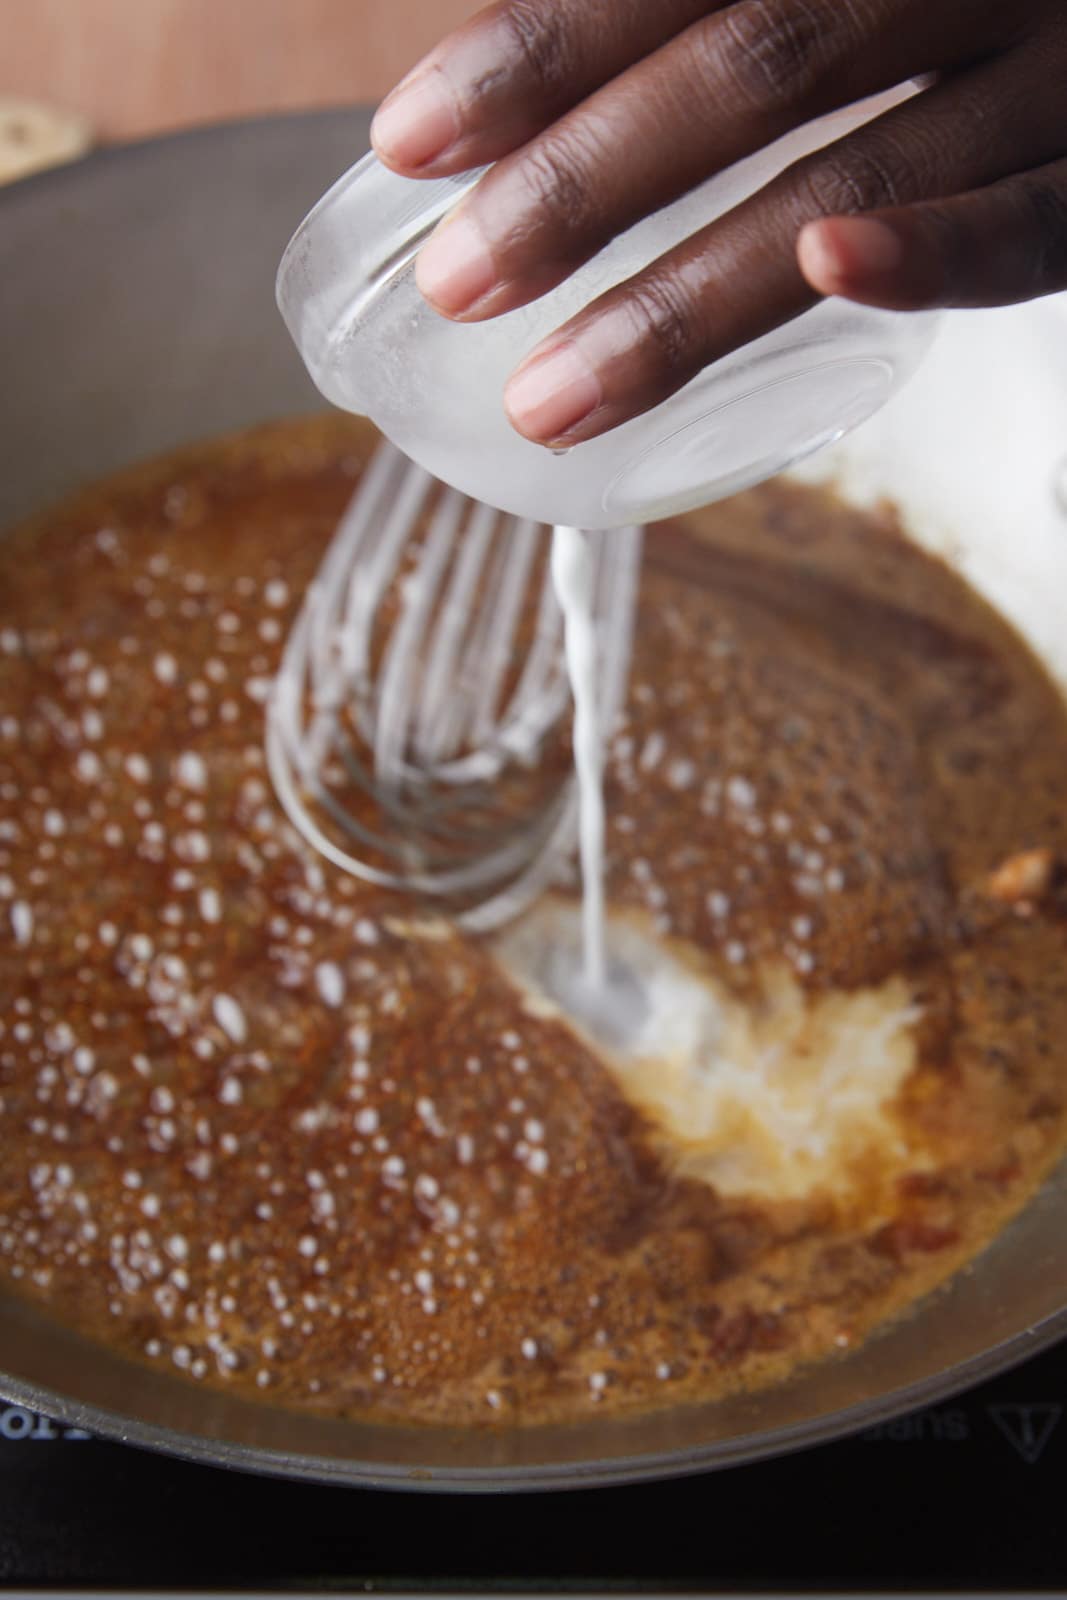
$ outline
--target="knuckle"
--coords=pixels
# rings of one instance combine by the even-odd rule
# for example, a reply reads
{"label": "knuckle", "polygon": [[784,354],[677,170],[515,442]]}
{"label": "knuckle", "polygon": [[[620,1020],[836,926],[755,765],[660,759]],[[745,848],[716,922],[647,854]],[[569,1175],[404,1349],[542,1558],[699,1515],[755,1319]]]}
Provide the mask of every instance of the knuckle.
{"label": "knuckle", "polygon": [[680,289],[664,276],[649,275],[630,286],[629,307],[640,345],[653,352],[658,368],[673,376],[689,373],[697,363],[699,336],[695,318]]}
{"label": "knuckle", "polygon": [[797,173],[804,215],[819,216],[862,212],[897,207],[913,197],[914,186],[910,166],[898,152],[871,139],[827,150],[801,164]]}
{"label": "knuckle", "polygon": [[805,103],[817,93],[837,57],[838,15],[847,13],[847,7],[825,9],[802,0],[743,0],[713,17],[704,37],[717,58],[716,64],[746,106],[757,113],[773,113]]}
{"label": "knuckle", "polygon": [[923,204],[916,211],[920,237],[924,234],[927,249],[935,265],[933,269],[934,289],[924,302],[933,305],[949,305],[956,303],[958,295],[965,287],[973,261],[973,253],[967,229],[956,206],[950,202],[936,201]]}
{"label": "knuckle", "polygon": [[567,235],[594,223],[596,211],[595,186],[592,177],[596,163],[596,154],[587,140],[574,129],[561,130],[543,135],[530,145],[521,158],[520,173],[529,214],[536,217],[539,231]]}
{"label": "knuckle", "polygon": [[1067,162],[1063,162],[1053,172],[1033,174],[1020,180],[1021,201],[1024,208],[1023,231],[1027,240],[1032,239],[1034,247],[1029,257],[1031,263],[1033,291],[1037,295],[1054,288],[1067,286]]}
{"label": "knuckle", "polygon": [[564,94],[570,67],[570,56],[558,13],[535,0],[511,0],[504,16],[514,49],[535,87],[546,100],[555,101]]}

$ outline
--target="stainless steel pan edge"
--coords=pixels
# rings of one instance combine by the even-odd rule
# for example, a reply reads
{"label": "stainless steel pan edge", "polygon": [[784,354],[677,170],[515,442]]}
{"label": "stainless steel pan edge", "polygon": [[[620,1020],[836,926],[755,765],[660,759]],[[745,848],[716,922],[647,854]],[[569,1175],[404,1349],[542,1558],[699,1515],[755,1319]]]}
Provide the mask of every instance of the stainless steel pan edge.
{"label": "stainless steel pan edge", "polygon": [[[109,152],[0,192],[0,528],[92,476],[199,437],[319,405],[273,307],[273,270],[289,234],[316,196],[366,146],[367,114],[356,111],[279,118],[210,128]],[[111,1437],[219,1465],[326,1481],[450,1490],[541,1489],[599,1485],[729,1466],[837,1437],[942,1397],[1028,1356],[1067,1333],[1067,1167],[968,1272],[864,1347],[760,1394],[633,1419],[515,1431],[387,1428],[314,1417],[236,1400],[128,1363],[62,1329],[14,1299],[0,1297],[0,1395]]]}

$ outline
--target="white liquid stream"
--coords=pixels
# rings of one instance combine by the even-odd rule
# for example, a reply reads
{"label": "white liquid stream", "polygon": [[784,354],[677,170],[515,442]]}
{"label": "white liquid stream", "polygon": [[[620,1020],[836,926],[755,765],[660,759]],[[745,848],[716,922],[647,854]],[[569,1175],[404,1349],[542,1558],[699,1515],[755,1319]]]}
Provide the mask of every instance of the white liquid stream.
{"label": "white liquid stream", "polygon": [[604,839],[605,825],[602,774],[602,733],[597,702],[597,643],[593,609],[595,569],[588,535],[576,528],[558,524],[554,529],[551,556],[551,575],[564,622],[565,658],[574,706],[573,747],[579,798],[579,852],[582,880],[583,983],[594,994],[602,991],[605,983],[604,877]]}

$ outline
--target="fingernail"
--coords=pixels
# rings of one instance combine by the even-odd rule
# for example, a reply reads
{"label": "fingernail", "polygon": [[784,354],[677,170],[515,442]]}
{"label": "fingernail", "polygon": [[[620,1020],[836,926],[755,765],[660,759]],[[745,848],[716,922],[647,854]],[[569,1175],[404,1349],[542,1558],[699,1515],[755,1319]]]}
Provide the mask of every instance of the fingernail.
{"label": "fingernail", "polygon": [[832,291],[836,284],[855,284],[858,280],[885,277],[899,268],[903,255],[903,244],[896,231],[879,220],[863,217],[836,217],[807,225],[802,231],[799,242],[802,271],[817,288]]}
{"label": "fingernail", "polygon": [[372,122],[371,137],[376,150],[387,163],[410,168],[420,167],[440,156],[455,140],[459,132],[458,108],[440,69],[432,68],[417,73],[400,84],[380,106]]}
{"label": "fingernail", "polygon": [[460,315],[488,293],[498,279],[493,259],[480,230],[472,219],[460,214],[443,223],[423,248],[416,261],[416,282],[421,292],[430,303],[447,315]]}
{"label": "fingernail", "polygon": [[842,219],[838,224],[838,248],[846,258],[848,268],[853,275],[882,275],[897,269],[902,257],[902,245],[898,234],[883,222],[871,218],[855,217]]}
{"label": "fingernail", "polygon": [[505,392],[505,406],[512,423],[521,433],[537,442],[549,443],[565,435],[598,407],[602,398],[601,384],[593,368],[573,343],[566,343],[541,356],[535,356],[510,379]]}

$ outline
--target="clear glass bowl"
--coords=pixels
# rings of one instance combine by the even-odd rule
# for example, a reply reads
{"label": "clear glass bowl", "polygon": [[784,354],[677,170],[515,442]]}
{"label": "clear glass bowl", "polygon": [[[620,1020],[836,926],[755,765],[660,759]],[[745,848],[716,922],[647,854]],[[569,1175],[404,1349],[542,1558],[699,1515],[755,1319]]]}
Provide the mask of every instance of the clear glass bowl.
{"label": "clear glass bowl", "polygon": [[478,180],[480,171],[441,181],[404,180],[368,155],[333,186],[304,221],[284,253],[277,279],[278,304],[311,376],[323,394],[343,409],[366,415],[403,450],[435,475],[476,498],[534,520],[603,527],[653,520],[728,495],[802,459],[866,421],[915,372],[935,332],[936,316],[878,311],[832,299],[712,365],[658,408],[560,456],[523,439],[507,421],[501,398],[509,372],[540,340],[597,296],[744,199],[791,163],[913,91],[908,87],[807,126],[722,173],[622,235],[562,285],[531,305],[481,324],[456,324],[440,316],[424,301],[414,281],[414,259],[433,227]]}

